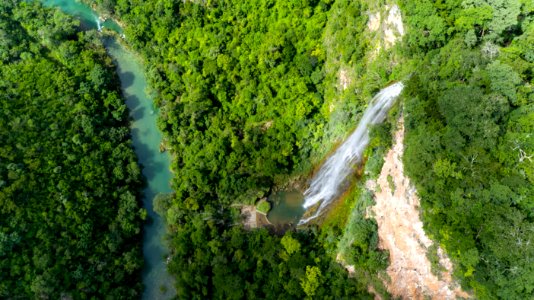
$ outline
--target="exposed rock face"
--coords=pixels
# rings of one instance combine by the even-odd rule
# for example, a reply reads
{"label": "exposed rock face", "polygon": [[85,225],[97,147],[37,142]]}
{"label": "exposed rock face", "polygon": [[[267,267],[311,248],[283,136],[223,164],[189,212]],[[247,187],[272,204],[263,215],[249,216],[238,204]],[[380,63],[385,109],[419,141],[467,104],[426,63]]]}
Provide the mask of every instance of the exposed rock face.
{"label": "exposed rock face", "polygon": [[351,74],[350,76],[348,70],[344,68],[341,68],[338,76],[339,80],[338,84],[341,89],[341,90],[345,90],[352,82]]}
{"label": "exposed rock face", "polygon": [[404,132],[403,122],[401,121],[396,132],[394,146],[386,155],[384,164],[379,177],[376,182],[369,182],[367,187],[375,193],[376,204],[369,213],[376,218],[378,226],[379,242],[379,248],[388,250],[390,254],[390,264],[386,271],[392,281],[384,282],[392,296],[404,299],[423,299],[427,297],[434,299],[444,299],[469,298],[468,294],[461,290],[451,278],[452,264],[442,249],[438,247],[439,262],[446,271],[441,274],[441,279],[431,273],[431,264],[426,255],[428,247],[433,243],[426,235],[423,229],[423,224],[419,217],[419,207],[420,201],[414,188],[411,184],[409,178],[404,175],[402,159],[404,148],[403,142]]}
{"label": "exposed rock face", "polygon": [[377,13],[371,14],[369,16],[368,25],[368,29],[371,31],[376,31],[380,28],[381,18],[380,14],[378,11]]}
{"label": "exposed rock face", "polygon": [[367,25],[369,32],[377,32],[376,38],[372,42],[374,49],[370,54],[369,59],[374,60],[382,49],[386,50],[393,46],[405,33],[404,27],[403,25],[401,11],[397,5],[385,5],[381,11],[373,13],[369,13],[369,17]]}
{"label": "exposed rock face", "polygon": [[384,32],[384,39],[386,48],[393,46],[396,42],[398,38],[402,37],[404,34],[404,29],[402,21],[401,11],[397,5],[393,5],[389,8],[388,15],[385,21]]}

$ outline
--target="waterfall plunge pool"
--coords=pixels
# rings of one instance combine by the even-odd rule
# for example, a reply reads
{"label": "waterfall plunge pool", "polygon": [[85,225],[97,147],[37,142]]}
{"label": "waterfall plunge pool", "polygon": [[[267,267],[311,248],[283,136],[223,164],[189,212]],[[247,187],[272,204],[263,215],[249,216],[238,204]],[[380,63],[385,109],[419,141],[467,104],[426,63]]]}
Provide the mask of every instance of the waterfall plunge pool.
{"label": "waterfall plunge pool", "polygon": [[296,225],[306,210],[303,206],[304,200],[304,196],[299,190],[281,190],[271,194],[268,198],[272,205],[272,207],[267,216],[268,220],[275,226],[286,225]]}

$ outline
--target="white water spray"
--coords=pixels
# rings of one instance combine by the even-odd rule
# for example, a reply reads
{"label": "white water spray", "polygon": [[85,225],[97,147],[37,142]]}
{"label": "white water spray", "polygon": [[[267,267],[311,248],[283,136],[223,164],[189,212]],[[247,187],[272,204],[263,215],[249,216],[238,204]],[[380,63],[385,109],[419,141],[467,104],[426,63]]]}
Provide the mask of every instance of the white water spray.
{"label": "white water spray", "polygon": [[344,183],[348,175],[352,173],[354,165],[360,161],[362,154],[369,142],[369,134],[368,125],[377,124],[383,121],[387,113],[401,92],[404,86],[399,82],[382,89],[371,101],[356,129],[351,135],[326,161],[318,172],[313,178],[309,188],[304,193],[305,197],[303,206],[307,209],[321,202],[315,213],[311,216],[298,222],[300,226],[318,217],[331,202],[341,193],[340,186]]}
{"label": "white water spray", "polygon": [[98,31],[101,32],[102,30],[102,24],[100,18],[97,16],[95,16],[95,20],[97,27]]}

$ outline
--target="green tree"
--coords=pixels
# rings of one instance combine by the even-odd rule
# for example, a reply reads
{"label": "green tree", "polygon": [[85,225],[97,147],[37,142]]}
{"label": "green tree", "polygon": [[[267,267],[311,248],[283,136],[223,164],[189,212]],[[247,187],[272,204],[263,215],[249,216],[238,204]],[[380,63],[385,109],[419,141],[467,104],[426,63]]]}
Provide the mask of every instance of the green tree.
{"label": "green tree", "polygon": [[317,289],[320,285],[322,280],[322,276],[321,272],[319,268],[315,266],[307,266],[306,269],[306,273],[305,277],[301,280],[301,285],[303,289],[307,296],[311,298],[312,297],[316,295],[316,291]]}

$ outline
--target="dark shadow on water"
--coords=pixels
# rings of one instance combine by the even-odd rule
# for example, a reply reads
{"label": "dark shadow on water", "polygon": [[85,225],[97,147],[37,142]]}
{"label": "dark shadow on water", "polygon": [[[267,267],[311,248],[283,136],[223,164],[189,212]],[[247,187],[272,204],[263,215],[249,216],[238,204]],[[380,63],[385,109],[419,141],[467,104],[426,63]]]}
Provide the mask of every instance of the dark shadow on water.
{"label": "dark shadow on water", "polygon": [[[135,148],[137,145],[139,138],[141,134],[139,129],[137,128],[131,128],[131,132],[132,140]],[[143,163],[142,159],[139,156],[139,152],[138,154],[137,148],[135,151],[138,158],[139,163]]]}
{"label": "dark shadow on water", "polygon": [[135,120],[137,120],[143,118],[146,108],[142,107],[141,107],[134,110],[130,110],[131,112],[131,117]]}
{"label": "dark shadow on water", "polygon": [[134,109],[140,105],[141,103],[140,99],[137,96],[133,95],[128,95],[126,98],[126,105],[127,105],[129,109]]}
{"label": "dark shadow on water", "polygon": [[158,152],[151,151],[147,144],[140,142],[140,137],[141,133],[139,129],[133,128],[131,132],[133,140],[134,149],[139,159],[140,164],[142,164],[143,168],[142,172],[148,182],[152,182],[155,178],[158,173],[165,169],[165,163],[156,161],[157,156],[162,154]]}
{"label": "dark shadow on water", "polygon": [[[168,252],[165,247],[164,237],[159,235],[162,231],[164,226],[163,221],[153,210],[153,201],[157,193],[150,189],[146,189],[144,195],[145,207],[148,212],[148,218],[144,228],[144,241],[156,238],[160,241],[156,243],[145,243],[143,253],[145,260],[145,265],[144,272],[147,272],[166,259]],[[156,260],[154,260],[154,255],[161,256]]]}
{"label": "dark shadow on water", "polygon": [[122,85],[122,88],[125,89],[133,85],[135,79],[135,75],[131,72],[122,72],[119,66],[119,77],[121,81]]}

